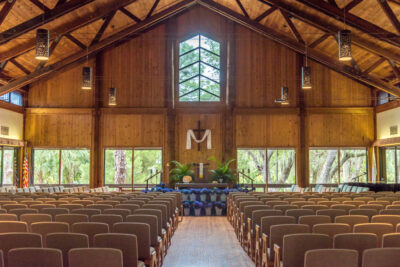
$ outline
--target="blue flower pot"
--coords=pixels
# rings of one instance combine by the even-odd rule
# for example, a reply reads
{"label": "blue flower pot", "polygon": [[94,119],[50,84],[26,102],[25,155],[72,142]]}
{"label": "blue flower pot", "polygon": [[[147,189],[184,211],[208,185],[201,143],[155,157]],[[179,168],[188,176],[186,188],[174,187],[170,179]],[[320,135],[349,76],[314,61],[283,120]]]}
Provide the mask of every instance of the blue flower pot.
{"label": "blue flower pot", "polygon": [[192,201],[196,201],[197,195],[193,193],[191,194],[190,195],[190,200]]}
{"label": "blue flower pot", "polygon": [[221,194],[220,197],[220,201],[225,202],[227,197],[227,195],[225,194]]}
{"label": "blue flower pot", "polygon": [[212,207],[206,207],[205,210],[205,216],[211,216],[212,212]]}
{"label": "blue flower pot", "polygon": [[207,197],[207,194],[200,194],[200,201],[205,202]]}
{"label": "blue flower pot", "polygon": [[210,201],[212,202],[216,202],[217,198],[217,194],[216,193],[212,193],[211,195],[210,193]]}
{"label": "blue flower pot", "polygon": [[185,208],[183,209],[184,213],[184,216],[190,216],[190,208]]}
{"label": "blue flower pot", "polygon": [[221,216],[222,214],[222,209],[217,207],[215,207],[216,215],[217,216]]}
{"label": "blue flower pot", "polygon": [[182,201],[188,201],[189,199],[189,195],[187,194],[182,194]]}

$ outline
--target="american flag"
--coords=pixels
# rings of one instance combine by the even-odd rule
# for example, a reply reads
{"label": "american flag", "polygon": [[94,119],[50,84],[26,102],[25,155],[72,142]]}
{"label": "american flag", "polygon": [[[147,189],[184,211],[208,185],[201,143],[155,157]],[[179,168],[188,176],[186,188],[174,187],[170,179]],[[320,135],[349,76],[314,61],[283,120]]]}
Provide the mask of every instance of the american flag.
{"label": "american flag", "polygon": [[23,188],[29,187],[29,166],[28,162],[27,157],[24,157],[23,168],[23,178],[22,182]]}

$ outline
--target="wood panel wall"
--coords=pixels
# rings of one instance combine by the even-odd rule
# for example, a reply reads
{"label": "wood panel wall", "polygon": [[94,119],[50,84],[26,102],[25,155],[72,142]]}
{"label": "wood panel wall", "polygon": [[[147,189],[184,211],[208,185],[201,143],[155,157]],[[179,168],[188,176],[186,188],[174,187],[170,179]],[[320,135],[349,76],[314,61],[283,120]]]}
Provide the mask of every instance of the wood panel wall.
{"label": "wood panel wall", "polygon": [[[339,74],[317,63],[308,61],[312,68],[313,89],[303,94],[299,92],[301,58],[294,52],[204,8],[195,7],[141,35],[104,51],[88,62],[97,68],[95,90],[83,92],[80,88],[81,65],[34,84],[29,91],[29,107],[38,109],[27,109],[25,136],[31,147],[89,147],[94,151],[99,150],[97,164],[91,168],[102,170],[104,147],[163,147],[164,174],[168,172],[167,162],[174,159],[184,162],[207,162],[208,156],[215,156],[221,160],[236,156],[236,148],[267,147],[294,147],[298,153],[297,162],[298,184],[307,185],[306,165],[299,160],[301,148],[318,147],[369,147],[374,140],[374,116],[371,98],[371,88]],[[221,41],[223,74],[220,92],[229,93],[228,98],[217,104],[185,104],[174,102],[177,85],[173,83],[173,64],[177,64],[175,51],[179,41],[200,33]],[[188,129],[196,128],[198,119],[205,128],[212,129],[212,150],[207,150],[204,143],[199,150],[194,143],[192,150],[186,150],[186,133]],[[273,101],[280,97],[280,86],[289,86],[290,106],[283,107]],[[117,88],[117,107],[108,107],[108,89],[112,86]],[[92,185],[101,185],[103,172],[99,171],[95,178],[92,172]],[[228,63],[225,56],[229,54],[229,81],[225,76]]]}

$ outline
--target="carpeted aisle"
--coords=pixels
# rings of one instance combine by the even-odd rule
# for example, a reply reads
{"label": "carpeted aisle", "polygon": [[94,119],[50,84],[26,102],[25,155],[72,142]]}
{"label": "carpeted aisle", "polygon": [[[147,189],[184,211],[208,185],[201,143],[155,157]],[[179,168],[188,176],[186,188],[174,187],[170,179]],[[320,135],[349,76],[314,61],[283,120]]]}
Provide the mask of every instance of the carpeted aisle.
{"label": "carpeted aisle", "polygon": [[165,259],[163,266],[166,267],[254,267],[254,264],[241,247],[236,237],[232,227],[229,223],[226,217],[184,217],[184,221],[180,223],[179,227],[172,240],[172,244]]}

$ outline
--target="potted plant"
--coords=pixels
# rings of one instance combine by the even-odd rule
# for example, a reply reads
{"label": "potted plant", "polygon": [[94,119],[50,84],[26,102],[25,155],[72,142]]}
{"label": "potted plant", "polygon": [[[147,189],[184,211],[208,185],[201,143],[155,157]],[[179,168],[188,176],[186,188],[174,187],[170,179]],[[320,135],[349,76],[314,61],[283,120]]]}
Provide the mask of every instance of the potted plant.
{"label": "potted plant", "polygon": [[225,202],[226,202],[227,197],[230,192],[231,191],[227,188],[223,190],[222,189],[222,194],[220,196],[220,201]]}
{"label": "potted plant", "polygon": [[204,202],[203,204],[205,211],[205,216],[210,216],[212,215],[212,211],[213,203],[211,202]]}
{"label": "potted plant", "polygon": [[185,201],[184,200],[183,205],[184,216],[190,216],[190,209],[191,205],[190,201]]}
{"label": "potted plant", "polygon": [[205,202],[207,200],[207,196],[210,192],[210,190],[206,188],[204,188],[200,190],[200,201]]}
{"label": "potted plant", "polygon": [[197,201],[197,197],[200,193],[200,190],[198,189],[190,189],[191,193],[190,196],[190,200],[193,201]]}
{"label": "potted plant", "polygon": [[189,192],[191,191],[187,189],[183,189],[182,191],[181,189],[182,197],[182,201],[187,201],[189,200],[189,196],[191,192]]}
{"label": "potted plant", "polygon": [[233,169],[229,168],[229,165],[235,161],[235,159],[231,159],[224,162],[223,163],[219,161],[213,156],[208,158],[210,159],[209,160],[216,162],[217,166],[217,168],[213,170],[210,171],[212,180],[216,181],[220,183],[234,183],[236,179],[235,173]]}
{"label": "potted plant", "polygon": [[214,204],[216,213],[216,216],[221,216],[223,211],[226,207],[226,206],[225,202],[217,201],[219,202],[215,202]]}
{"label": "potted plant", "polygon": [[194,209],[195,216],[200,216],[202,207],[203,207],[203,203],[199,201],[194,201],[192,204],[192,205]]}
{"label": "potted plant", "polygon": [[216,188],[212,190],[210,194],[210,200],[211,202],[215,202],[217,201],[217,197],[218,191],[222,191],[221,190]]}
{"label": "potted plant", "polygon": [[170,176],[169,178],[169,182],[171,187],[174,188],[176,183],[181,182],[182,182],[183,178],[187,176],[192,177],[194,176],[194,172],[192,169],[193,165],[192,163],[184,164],[181,163],[177,161],[172,161],[169,163],[174,165],[174,168],[169,171]]}

